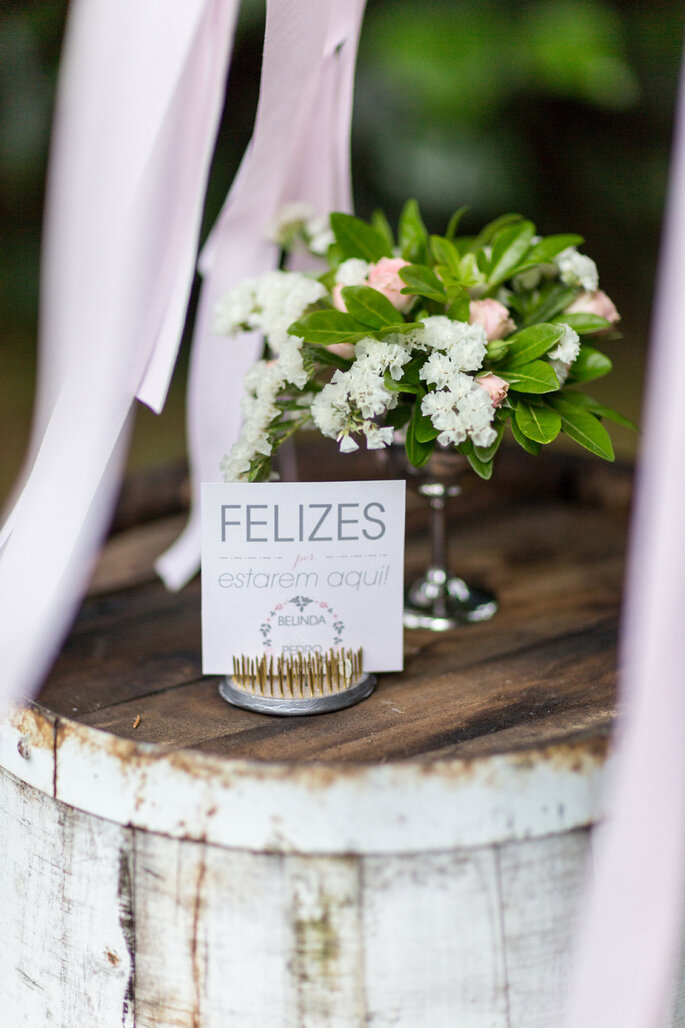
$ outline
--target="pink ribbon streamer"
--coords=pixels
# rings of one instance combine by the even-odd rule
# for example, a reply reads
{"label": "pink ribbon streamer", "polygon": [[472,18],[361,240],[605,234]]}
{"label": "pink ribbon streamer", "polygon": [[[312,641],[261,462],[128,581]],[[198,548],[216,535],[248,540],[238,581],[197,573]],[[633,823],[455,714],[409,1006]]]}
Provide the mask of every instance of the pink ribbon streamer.
{"label": "pink ribbon streamer", "polygon": [[685,480],[683,473],[685,426],[673,385],[685,381],[685,334],[682,321],[682,295],[685,278],[685,85],[683,81],[674,143],[670,195],[653,328],[643,450],[640,466],[623,632],[623,716],[608,804],[608,821],[597,837],[594,886],[587,900],[566,1028],[671,1028],[674,979],[679,955],[685,870],[685,684],[682,637],[685,620]]}
{"label": "pink ribbon streamer", "polygon": [[212,332],[214,304],[223,293],[244,278],[259,275],[274,267],[279,256],[276,247],[266,239],[267,227],[283,204],[295,200],[307,202],[321,214],[334,209],[350,210],[349,141],[354,65],[365,0],[322,0],[308,5],[296,0],[269,0],[260,97],[253,137],[236,180],[200,261],[205,279],[194,340],[188,394],[188,424],[193,486],[193,502],[189,522],[178,542],[157,562],[157,568],[169,588],[180,588],[198,570],[200,548],[199,483],[220,480],[220,461],[237,437],[241,422],[240,402],[242,377],[260,353],[261,340],[252,333],[229,341]]}
{"label": "pink ribbon streamer", "polygon": [[[170,6],[166,0],[74,0],[70,14],[54,138],[45,235],[40,371],[32,440],[21,491],[0,535],[0,600],[3,608],[0,702],[35,691],[51,662],[81,598],[114,501],[126,448],[128,414],[135,395],[158,411],[163,405],[176,356],[192,280],[206,180],[223,97],[223,85],[239,0],[189,0]],[[217,478],[221,456],[238,433],[242,376],[257,354],[258,341],[248,338],[233,346],[211,334],[211,313],[215,299],[241,277],[266,271],[277,261],[276,247],[264,240],[264,228],[284,201],[302,198],[321,210],[350,208],[348,148],[354,57],[365,0],[269,0],[262,90],[253,140],[203,258],[207,279],[200,311],[190,383],[189,419],[196,494],[202,477]],[[194,509],[186,534],[160,564],[168,581],[178,586],[197,569],[199,543]]]}
{"label": "pink ribbon streamer", "polygon": [[165,0],[78,0],[71,8],[57,118],[46,229],[41,340],[41,368],[30,465],[24,475],[25,483],[0,538],[0,606],[2,617],[0,701],[35,691],[51,662],[85,588],[97,547],[105,530],[120,477],[128,414],[136,391],[155,407],[163,402],[180,335],[192,276],[206,179],[221,108],[223,85],[237,7],[235,0],[190,0],[170,6]]}

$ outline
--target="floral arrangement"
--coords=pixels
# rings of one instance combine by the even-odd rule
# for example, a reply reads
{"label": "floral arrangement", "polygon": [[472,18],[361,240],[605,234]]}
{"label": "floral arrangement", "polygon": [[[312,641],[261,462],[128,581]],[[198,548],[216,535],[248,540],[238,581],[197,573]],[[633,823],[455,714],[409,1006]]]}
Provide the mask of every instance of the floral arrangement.
{"label": "floral arrangement", "polygon": [[602,459],[613,460],[612,445],[602,418],[633,426],[622,416],[575,387],[609,373],[612,362],[585,339],[607,336],[620,318],[610,298],[599,289],[596,263],[576,249],[584,240],[575,234],[538,236],[532,222],[512,213],[494,220],[475,236],[456,234],[464,208],[454,214],[444,236],[428,235],[416,201],[408,201],[400,216],[396,241],[386,218],[378,211],[370,222],[339,212],[324,220],[298,205],[284,211],[273,231],[286,256],[303,251],[326,259],[327,268],[321,275],[279,270],[239,283],[216,307],[216,330],[227,336],[241,330],[261,330],[266,354],[245,377],[244,423],[241,435],[222,465],[226,480],[258,481],[269,477],[271,456],[298,428],[313,427],[338,442],[341,452],[355,451],[363,440],[369,449],[382,448],[401,437],[410,463],[420,468],[437,445],[457,449],[481,477],[488,479],[507,425],[517,444],[536,455],[561,432]]}

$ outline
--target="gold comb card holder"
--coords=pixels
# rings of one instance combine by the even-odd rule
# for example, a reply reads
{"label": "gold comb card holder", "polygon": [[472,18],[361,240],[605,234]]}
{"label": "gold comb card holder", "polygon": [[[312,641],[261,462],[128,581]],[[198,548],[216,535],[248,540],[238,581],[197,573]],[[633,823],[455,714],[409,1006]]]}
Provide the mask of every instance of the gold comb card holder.
{"label": "gold comb card holder", "polygon": [[377,683],[373,672],[402,670],[402,632],[405,481],[357,481],[321,483],[205,483],[202,495],[202,616],[204,673],[223,675],[219,693],[229,702],[258,712],[281,715],[321,713],[347,707],[369,696]]}
{"label": "gold comb card holder", "polygon": [[219,692],[228,702],[257,712],[278,715],[297,715],[323,713],[353,705],[371,694],[376,684],[376,676],[363,672],[362,650],[331,650],[323,655],[318,652],[305,657],[301,655],[275,658],[263,656],[258,660],[245,657],[234,658],[234,672],[220,683]]}

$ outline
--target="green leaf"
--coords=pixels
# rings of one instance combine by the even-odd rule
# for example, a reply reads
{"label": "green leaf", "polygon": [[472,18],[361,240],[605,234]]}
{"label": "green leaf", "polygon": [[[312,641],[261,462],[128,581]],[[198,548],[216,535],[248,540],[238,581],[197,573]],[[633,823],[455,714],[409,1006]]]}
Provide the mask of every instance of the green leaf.
{"label": "green leaf", "polygon": [[576,296],[576,290],[556,284],[549,284],[540,290],[540,298],[538,303],[531,309],[527,311],[525,321],[526,326],[538,323],[549,323],[568,307]]}
{"label": "green leaf", "polygon": [[391,427],[397,430],[405,425],[411,416],[411,408],[405,404],[398,404],[398,406],[386,413],[384,419],[384,425]]}
{"label": "green leaf", "polygon": [[468,210],[468,206],[463,206],[452,214],[447,227],[446,236],[448,240],[452,239],[456,233],[457,228],[464,213]]}
{"label": "green leaf", "polygon": [[469,248],[472,253],[476,253],[491,242],[495,235],[502,229],[515,223],[519,223],[523,221],[522,215],[510,213],[500,216],[486,225],[472,242]]}
{"label": "green leaf", "polygon": [[402,376],[399,381],[393,380],[389,371],[385,372],[384,379],[387,388],[391,391],[413,393],[422,397],[426,394],[426,387],[420,377],[420,371],[426,359],[425,355],[421,355],[413,358],[406,364],[402,367]]}
{"label": "green leaf", "polygon": [[612,362],[608,357],[590,346],[583,344],[580,349],[579,355],[571,366],[568,383],[577,383],[591,381],[603,377],[612,370]]}
{"label": "green leaf", "polygon": [[398,229],[400,251],[403,258],[413,263],[425,263],[428,255],[428,234],[422,219],[417,201],[411,198],[404,206],[400,215]]}
{"label": "green leaf", "polygon": [[561,428],[561,418],[558,412],[547,407],[530,404],[523,401],[517,401],[514,414],[516,423],[522,434],[535,442],[546,444],[552,442],[557,436]]}
{"label": "green leaf", "polygon": [[502,441],[505,428],[505,421],[495,421],[493,427],[497,434],[496,440],[488,447],[474,446],[474,453],[479,460],[484,463],[491,463]]}
{"label": "green leaf", "polygon": [[330,215],[330,223],[342,255],[343,259],[358,258],[374,263],[383,257],[392,255],[392,250],[381,232],[356,217],[339,212],[335,212]]}
{"label": "green leaf", "polygon": [[391,392],[406,393],[421,395],[426,391],[418,384],[404,379],[398,380],[393,379],[389,371],[385,371],[384,378],[385,387]]}
{"label": "green leaf", "polygon": [[441,282],[433,270],[424,265],[416,264],[410,264],[399,269],[399,277],[406,283],[406,287],[401,292],[405,294],[418,295],[443,303],[447,303],[447,296]]}
{"label": "green leaf", "polygon": [[459,277],[463,285],[469,287],[482,285],[486,280],[486,273],[480,268],[479,263],[475,255],[467,252],[460,260]]}
{"label": "green leaf", "polygon": [[554,257],[569,247],[581,245],[584,241],[582,236],[569,234],[560,234],[545,237],[533,246],[525,257],[525,267],[518,270],[525,270],[543,263],[550,263]]}
{"label": "green leaf", "polygon": [[349,314],[335,310],[319,310],[306,315],[288,327],[288,334],[304,339],[308,343],[324,345],[336,342],[354,342],[369,334],[367,326],[363,325]]}
{"label": "green leaf", "polygon": [[561,430],[576,442],[594,454],[608,461],[614,461],[614,454],[611,440],[605,428],[595,415],[583,409],[576,404],[561,397],[554,397],[549,401],[561,417]]}
{"label": "green leaf", "polygon": [[467,453],[466,457],[473,470],[483,479],[488,480],[491,478],[493,469],[493,460],[483,461],[479,456],[477,452],[477,448],[475,448]]}
{"label": "green leaf", "polygon": [[346,371],[351,367],[352,361],[330,351],[320,345],[304,343],[302,351],[305,362],[311,361],[311,367],[305,363],[305,369],[310,376],[313,375],[317,367],[322,364],[336,367]]}
{"label": "green leaf", "polygon": [[559,387],[559,381],[553,367],[545,361],[538,360],[519,366],[512,370],[498,370],[498,376],[508,382],[511,390],[518,392],[540,394],[557,391]]}
{"label": "green leaf", "polygon": [[509,345],[505,357],[507,368],[516,368],[527,364],[546,353],[557,343],[563,334],[564,330],[562,326],[543,323],[533,325],[520,330],[507,340]]}
{"label": "green leaf", "polygon": [[527,252],[536,230],[534,224],[528,220],[503,228],[494,238],[488,280],[491,286],[496,285],[508,278]]}
{"label": "green leaf", "polygon": [[333,289],[336,283],[336,268],[331,268],[324,273],[318,276],[318,280],[327,290],[330,293]]}
{"label": "green leaf", "polygon": [[385,326],[383,328],[367,333],[379,339],[382,339],[390,335],[406,333],[416,331],[422,331],[425,327],[422,322],[397,322],[393,324]]}
{"label": "green leaf", "polygon": [[577,406],[583,408],[600,417],[611,421],[623,427],[636,432],[640,432],[639,426],[635,423],[614,409],[598,402],[592,397],[586,394],[568,390],[564,390],[560,398]]}
{"label": "green leaf", "polygon": [[422,417],[420,409],[420,401],[418,398],[413,409],[412,414],[407,426],[405,445],[407,456],[411,464],[417,467],[422,467],[429,459],[435,447],[435,440],[425,442],[421,442],[416,435],[417,420]]}
{"label": "green leaf", "polygon": [[527,452],[535,456],[539,455],[541,448],[541,444],[530,439],[519,428],[515,418],[512,418],[510,423],[513,436],[517,443]]}
{"label": "green leaf", "polygon": [[416,439],[422,443],[428,443],[436,439],[441,431],[435,428],[430,418],[421,412],[420,406],[417,406],[417,412],[414,416],[414,430]]}
{"label": "green leaf", "polygon": [[453,298],[449,306],[446,311],[446,316],[452,320],[464,322],[468,323],[470,316],[470,296],[467,289],[462,286]]}
{"label": "green leaf", "polygon": [[460,271],[460,255],[453,243],[443,237],[434,235],[430,237],[431,249],[436,264],[444,266],[448,270],[451,275],[458,278]]}
{"label": "green leaf", "polygon": [[426,360],[426,355],[420,355],[413,358],[406,364],[402,367],[402,380],[413,384],[420,387],[425,394],[426,388],[420,377],[420,372]]}
{"label": "green leaf", "polygon": [[382,328],[397,323],[398,313],[390,301],[379,291],[368,286],[359,285],[357,286],[347,286],[342,288],[342,297],[348,312],[361,323],[374,329]]}
{"label": "green leaf", "polygon": [[564,313],[562,321],[573,329],[580,335],[589,334],[605,330],[611,327],[611,323],[606,319],[602,317],[587,313],[580,312],[576,313]]}
{"label": "green leaf", "polygon": [[371,220],[371,225],[385,240],[387,246],[391,255],[395,244],[392,229],[383,211],[378,209],[373,212]]}

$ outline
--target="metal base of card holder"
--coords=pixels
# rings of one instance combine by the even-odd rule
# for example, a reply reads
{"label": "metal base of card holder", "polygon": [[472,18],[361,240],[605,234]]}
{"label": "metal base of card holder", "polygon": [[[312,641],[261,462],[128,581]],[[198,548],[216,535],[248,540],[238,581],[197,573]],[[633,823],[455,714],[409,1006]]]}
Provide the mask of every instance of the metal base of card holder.
{"label": "metal base of card holder", "polygon": [[318,695],[307,695],[300,697],[266,695],[258,691],[252,692],[236,685],[230,675],[222,679],[219,685],[219,694],[230,704],[259,713],[280,716],[297,716],[326,713],[352,706],[366,698],[375,690],[376,678],[373,674],[364,674],[360,679],[345,689]]}

